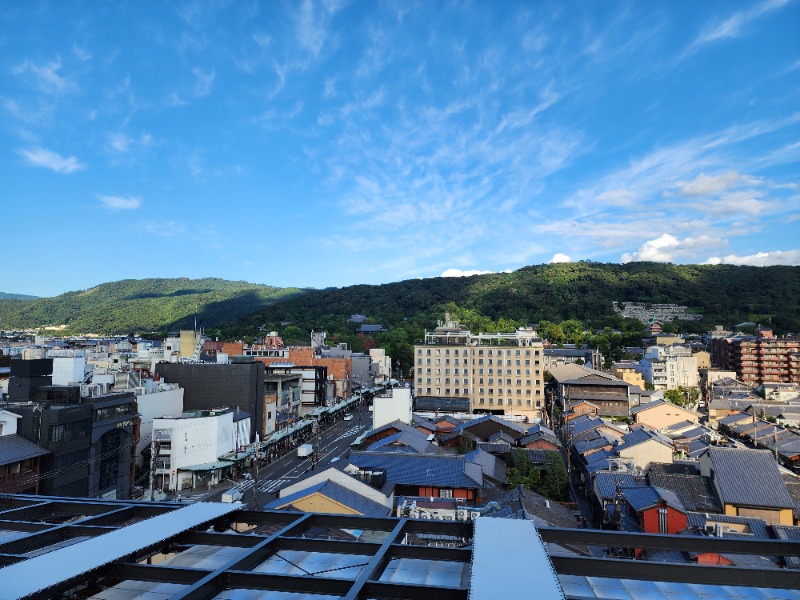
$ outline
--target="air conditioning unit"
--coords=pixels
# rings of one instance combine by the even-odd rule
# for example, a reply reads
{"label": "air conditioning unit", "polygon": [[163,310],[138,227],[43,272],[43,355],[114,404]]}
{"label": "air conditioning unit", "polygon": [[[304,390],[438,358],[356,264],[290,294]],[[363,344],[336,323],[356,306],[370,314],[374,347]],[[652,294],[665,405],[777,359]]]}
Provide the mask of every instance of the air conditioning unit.
{"label": "air conditioning unit", "polygon": [[141,396],[145,395],[146,391],[145,387],[141,386],[137,387],[135,387],[134,390],[136,396]]}

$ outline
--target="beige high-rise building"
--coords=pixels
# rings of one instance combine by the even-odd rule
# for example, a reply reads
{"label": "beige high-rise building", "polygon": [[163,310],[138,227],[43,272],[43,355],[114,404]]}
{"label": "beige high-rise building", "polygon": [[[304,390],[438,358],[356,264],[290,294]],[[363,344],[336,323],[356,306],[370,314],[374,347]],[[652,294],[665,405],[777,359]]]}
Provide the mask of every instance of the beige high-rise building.
{"label": "beige high-rise building", "polygon": [[474,412],[485,412],[501,415],[526,417],[530,420],[541,419],[544,410],[543,345],[533,329],[527,328],[510,333],[476,334],[463,330],[448,316],[433,332],[426,332],[424,343],[414,347],[415,410]]}

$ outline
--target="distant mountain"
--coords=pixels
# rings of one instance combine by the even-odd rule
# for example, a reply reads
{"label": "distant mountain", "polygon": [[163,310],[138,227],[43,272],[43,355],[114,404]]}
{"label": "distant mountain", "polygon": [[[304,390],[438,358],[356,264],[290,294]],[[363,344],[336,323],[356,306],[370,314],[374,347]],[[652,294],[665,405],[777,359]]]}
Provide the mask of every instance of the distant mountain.
{"label": "distant mountain", "polygon": [[0,299],[0,328],[5,329],[18,329],[48,326],[65,326],[70,333],[99,333],[164,332],[193,326],[195,317],[207,327],[214,327],[269,304],[280,298],[302,292],[296,288],[281,288],[212,278],[194,279],[167,279],[126,280],[103,284],[87,290],[70,292],[55,297],[30,300]]}
{"label": "distant mountain", "polygon": [[0,292],[0,300],[8,299],[15,300],[33,300],[39,298],[36,296],[22,294],[8,293]]}
{"label": "distant mountain", "polygon": [[623,264],[606,264],[584,261],[526,267],[511,273],[486,274],[469,277],[417,279],[382,285],[360,285],[336,289],[315,290],[281,300],[229,324],[225,330],[231,335],[243,335],[257,326],[280,330],[282,324],[290,323],[304,332],[312,328],[344,331],[348,327],[347,318],[356,313],[367,315],[371,322],[390,327],[415,321],[423,327],[432,327],[451,303],[494,321],[505,319],[523,323],[536,323],[542,320],[554,322],[576,319],[595,327],[619,327],[624,319],[613,311],[613,302],[672,303],[688,307],[689,312],[703,314],[702,320],[682,325],[701,331],[717,323],[729,326],[747,321],[770,325],[780,332],[800,332],[800,267],[784,266],[756,267],[725,265],[680,265],[638,262]]}
{"label": "distant mountain", "polygon": [[471,328],[487,330],[482,325],[491,321],[504,327],[546,320],[555,323],[575,318],[591,328],[622,327],[624,319],[613,310],[613,302],[674,303],[688,308],[689,313],[702,314],[702,320],[679,324],[700,332],[718,323],[729,326],[748,321],[773,326],[778,333],[800,332],[800,266],[753,267],[724,265],[676,265],[660,263],[605,264],[586,262],[529,266],[514,272],[467,277],[417,279],[382,285],[360,285],[319,290],[284,288],[218,279],[152,279],[119,281],[50,298],[27,300],[0,299],[0,329],[65,326],[70,333],[98,333],[165,332],[194,326],[195,312],[206,328],[218,329],[223,337],[234,338],[258,335],[263,329],[280,331],[290,341],[307,341],[310,329],[323,329],[332,334],[355,336],[359,327],[347,319],[356,313],[368,316],[368,323],[380,323],[412,344],[448,310],[458,309],[472,318]]}

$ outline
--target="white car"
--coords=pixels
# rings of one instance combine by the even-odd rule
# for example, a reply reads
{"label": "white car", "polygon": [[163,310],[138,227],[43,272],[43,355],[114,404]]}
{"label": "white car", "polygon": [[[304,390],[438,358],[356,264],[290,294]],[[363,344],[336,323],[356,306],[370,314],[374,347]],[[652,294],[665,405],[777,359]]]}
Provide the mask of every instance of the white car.
{"label": "white car", "polygon": [[344,415],[344,419],[345,421],[349,421],[353,419],[353,415],[348,413]]}

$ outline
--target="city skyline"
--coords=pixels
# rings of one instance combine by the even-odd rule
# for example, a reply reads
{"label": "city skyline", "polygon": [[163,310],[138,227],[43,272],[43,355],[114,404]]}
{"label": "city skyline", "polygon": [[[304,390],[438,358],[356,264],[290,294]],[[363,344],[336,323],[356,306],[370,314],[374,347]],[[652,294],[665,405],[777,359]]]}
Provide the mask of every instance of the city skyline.
{"label": "city skyline", "polygon": [[796,100],[800,75],[800,4],[795,0],[768,0],[760,2],[652,3],[421,4],[364,2],[115,4],[10,2],[2,13],[0,115],[6,250],[4,292],[49,296],[121,279],[157,277],[218,277],[279,286],[324,287],[517,269],[530,264],[576,260],[798,265],[800,118]]}

